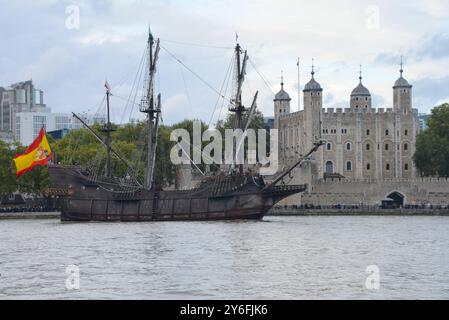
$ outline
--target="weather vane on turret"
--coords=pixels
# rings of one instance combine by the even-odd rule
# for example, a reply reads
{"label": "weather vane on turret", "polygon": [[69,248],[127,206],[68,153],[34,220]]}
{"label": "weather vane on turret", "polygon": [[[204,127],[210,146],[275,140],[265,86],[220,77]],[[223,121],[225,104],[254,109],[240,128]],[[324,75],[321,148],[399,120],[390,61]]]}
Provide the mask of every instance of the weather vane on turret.
{"label": "weather vane on turret", "polygon": [[315,73],[314,68],[314,58],[312,58],[312,72],[311,73],[313,79]]}
{"label": "weather vane on turret", "polygon": [[281,87],[283,90],[284,83],[283,70],[281,70]]}
{"label": "weather vane on turret", "polygon": [[359,78],[361,84],[362,81],[362,66],[360,63],[359,68],[360,66],[359,74]]}
{"label": "weather vane on turret", "polygon": [[403,70],[403,57],[401,54],[400,60],[401,58],[400,65],[400,72],[402,78]]}

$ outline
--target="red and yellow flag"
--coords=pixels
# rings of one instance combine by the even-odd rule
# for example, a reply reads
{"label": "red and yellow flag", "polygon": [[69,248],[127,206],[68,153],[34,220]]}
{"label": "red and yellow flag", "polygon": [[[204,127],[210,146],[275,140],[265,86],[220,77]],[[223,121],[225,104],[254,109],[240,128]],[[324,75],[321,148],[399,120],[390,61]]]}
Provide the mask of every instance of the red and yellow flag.
{"label": "red and yellow flag", "polygon": [[16,175],[19,177],[24,174],[30,171],[35,167],[39,165],[48,165],[48,161],[52,159],[52,153],[47,139],[45,133],[44,128],[42,128],[39,133],[38,137],[34,141],[26,150],[23,155],[16,155],[13,161],[14,161],[17,171]]}

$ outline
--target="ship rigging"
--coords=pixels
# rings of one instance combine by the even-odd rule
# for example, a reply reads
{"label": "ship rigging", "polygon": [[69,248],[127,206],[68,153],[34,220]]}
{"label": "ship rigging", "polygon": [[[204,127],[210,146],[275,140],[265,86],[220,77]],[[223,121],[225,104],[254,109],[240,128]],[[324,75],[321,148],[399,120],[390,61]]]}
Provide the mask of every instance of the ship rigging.
{"label": "ship rigging", "polygon": [[[48,193],[58,197],[62,200],[61,221],[159,221],[206,220],[261,219],[271,207],[284,198],[307,189],[307,185],[276,185],[288,174],[321,146],[322,142],[317,142],[307,154],[270,183],[266,183],[263,177],[253,173],[244,172],[243,164],[236,165],[235,157],[243,143],[243,138],[236,143],[231,170],[223,175],[209,177],[197,187],[187,191],[171,190],[161,190],[155,186],[155,169],[158,134],[161,118],[161,93],[157,94],[155,99],[154,82],[161,45],[159,39],[155,40],[150,30],[147,43],[147,73],[145,95],[140,104],[140,111],[146,115],[145,127],[141,130],[147,142],[140,148],[145,154],[144,178],[142,184],[139,179],[139,170],[135,163],[126,159],[112,147],[112,133],[114,129],[110,117],[110,97],[114,96],[108,85],[106,93],[107,121],[102,128],[103,138],[78,115],[73,114],[106,149],[106,159],[104,175],[94,173],[92,169],[69,165],[53,165],[49,167],[52,186]],[[229,111],[235,114],[234,129],[239,129],[244,132],[248,129],[255,111],[258,92],[254,95],[250,108],[245,108],[242,101],[242,88],[245,77],[248,60],[248,54],[236,43],[235,52],[235,90],[233,96],[229,101]],[[113,155],[128,166],[128,176],[119,178],[114,172],[110,162]],[[221,99],[226,99],[222,92],[217,90]]]}

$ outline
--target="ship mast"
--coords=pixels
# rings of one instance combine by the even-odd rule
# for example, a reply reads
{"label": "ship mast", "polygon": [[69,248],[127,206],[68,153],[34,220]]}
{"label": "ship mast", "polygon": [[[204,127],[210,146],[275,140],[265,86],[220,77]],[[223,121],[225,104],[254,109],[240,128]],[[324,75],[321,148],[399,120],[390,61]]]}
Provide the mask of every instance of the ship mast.
{"label": "ship mast", "polygon": [[107,123],[102,127],[101,131],[105,133],[106,133],[105,143],[106,149],[106,154],[105,175],[107,177],[112,177],[111,158],[111,132],[115,131],[112,126],[110,119],[110,96],[111,94],[109,85],[107,81],[106,81],[105,85],[106,89],[107,111]]}
{"label": "ship mast", "polygon": [[155,157],[157,141],[157,134],[159,122],[160,108],[160,94],[158,97],[158,102],[156,110],[155,108],[153,84],[154,84],[154,78],[156,71],[156,65],[160,48],[159,40],[158,38],[155,45],[154,38],[150,29],[149,33],[148,44],[148,85],[146,99],[142,104],[142,107],[140,111],[147,114],[147,123],[149,132],[148,147],[148,154],[145,173],[144,187],[149,190],[153,188],[154,180],[154,175]]}
{"label": "ship mast", "polygon": [[[242,86],[244,81],[246,70],[246,66],[248,58],[246,49],[244,52],[243,63],[241,60],[241,54],[242,50],[239,44],[237,43],[235,48],[236,60],[237,84],[237,88],[235,97],[234,102],[234,107],[228,110],[235,113],[235,122],[234,129],[242,129],[242,120],[243,114],[246,110],[242,103]],[[239,164],[239,173],[243,176],[243,164]],[[235,164],[236,153],[234,154],[233,160]]]}

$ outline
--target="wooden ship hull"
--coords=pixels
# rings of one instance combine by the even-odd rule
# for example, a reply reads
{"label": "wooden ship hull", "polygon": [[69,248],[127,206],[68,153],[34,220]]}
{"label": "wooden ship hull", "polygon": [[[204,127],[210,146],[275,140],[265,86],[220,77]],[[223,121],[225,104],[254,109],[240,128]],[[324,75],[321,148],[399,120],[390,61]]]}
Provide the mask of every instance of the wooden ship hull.
{"label": "wooden ship hull", "polygon": [[81,222],[98,221],[115,222],[164,221],[196,221],[219,220],[261,219],[276,203],[289,196],[306,190],[307,185],[271,186],[267,188],[262,178],[234,175],[222,177],[214,177],[207,181],[197,188],[185,191],[152,191],[136,186],[126,186],[123,181],[115,181],[111,179],[100,178],[93,180],[88,172],[76,167],[52,165],[48,168],[53,186],[47,190],[47,195],[58,198],[61,205],[61,221],[74,221]]}

